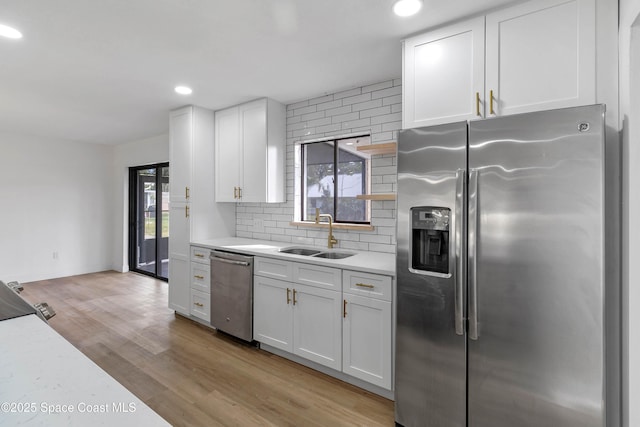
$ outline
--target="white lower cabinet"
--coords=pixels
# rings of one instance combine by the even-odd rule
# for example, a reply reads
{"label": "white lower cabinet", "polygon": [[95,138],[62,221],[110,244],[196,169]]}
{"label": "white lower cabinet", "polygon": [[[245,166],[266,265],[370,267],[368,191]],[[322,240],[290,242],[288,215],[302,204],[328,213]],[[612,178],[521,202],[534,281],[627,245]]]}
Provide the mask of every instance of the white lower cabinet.
{"label": "white lower cabinet", "polygon": [[343,372],[386,389],[391,389],[392,372],[392,348],[391,333],[392,317],[391,302],[344,293],[343,297],[345,302],[345,313],[343,323]]}
{"label": "white lower cabinet", "polygon": [[[292,324],[293,318],[291,294],[292,294],[291,284],[287,282],[279,280],[255,275],[254,280],[254,323],[253,327],[255,340],[260,342],[285,351],[293,352],[293,331]],[[255,260],[253,264],[258,264]]]}
{"label": "white lower cabinet", "polygon": [[344,300],[343,325],[343,372],[355,377],[389,390],[392,388],[393,354],[393,344],[392,327],[393,323],[392,296],[392,277],[353,271],[343,270],[343,296]]}
{"label": "white lower cabinet", "polygon": [[[260,342],[313,361],[317,363],[337,370],[341,369],[342,349],[340,313],[341,315],[341,283],[340,270],[324,267],[271,259],[256,258],[254,262],[258,268],[254,271],[260,273],[254,276],[254,339]],[[304,277],[312,277],[317,286],[304,285],[294,281],[300,270],[304,271]],[[335,282],[327,282],[327,278],[334,278]]]}
{"label": "white lower cabinet", "polygon": [[295,285],[293,299],[293,353],[297,355],[337,370],[341,370],[342,365],[341,314],[341,292],[303,285]]}
{"label": "white lower cabinet", "polygon": [[328,367],[387,390],[392,390],[393,352],[393,335],[392,277],[281,260],[255,257],[254,284],[254,338],[264,344]]}

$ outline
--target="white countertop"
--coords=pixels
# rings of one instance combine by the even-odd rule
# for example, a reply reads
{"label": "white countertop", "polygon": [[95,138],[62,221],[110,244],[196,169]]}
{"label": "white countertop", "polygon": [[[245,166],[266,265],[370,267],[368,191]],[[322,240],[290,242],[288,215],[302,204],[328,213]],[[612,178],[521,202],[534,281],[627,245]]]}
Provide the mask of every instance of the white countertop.
{"label": "white countertop", "polygon": [[0,321],[0,341],[2,345],[0,352],[0,426],[115,426],[122,427],[171,426],[167,422],[73,346],[34,314]]}
{"label": "white countertop", "polygon": [[395,254],[349,250],[340,248],[330,249],[319,247],[314,248],[324,252],[329,251],[354,253],[354,255],[343,259],[330,259],[282,253],[278,249],[289,247],[312,247],[307,245],[299,245],[292,243],[258,240],[243,238],[229,237],[215,239],[194,241],[190,244],[211,249],[220,249],[228,251],[251,255],[282,259],[304,263],[326,266],[392,276],[395,276]]}

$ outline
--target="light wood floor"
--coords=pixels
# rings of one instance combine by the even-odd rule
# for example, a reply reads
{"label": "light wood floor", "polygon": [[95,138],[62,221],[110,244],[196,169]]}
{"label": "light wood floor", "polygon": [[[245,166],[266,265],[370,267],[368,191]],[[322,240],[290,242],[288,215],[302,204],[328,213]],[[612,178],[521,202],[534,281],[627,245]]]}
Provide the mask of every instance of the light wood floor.
{"label": "light wood floor", "polygon": [[167,283],[133,273],[103,272],[24,284],[23,296],[32,303],[47,301],[58,313],[49,324],[70,342],[174,426],[240,426],[263,425],[288,426],[345,426],[349,425],[394,426],[393,402],[279,357],[238,342],[229,337],[198,325],[175,314],[167,308]]}

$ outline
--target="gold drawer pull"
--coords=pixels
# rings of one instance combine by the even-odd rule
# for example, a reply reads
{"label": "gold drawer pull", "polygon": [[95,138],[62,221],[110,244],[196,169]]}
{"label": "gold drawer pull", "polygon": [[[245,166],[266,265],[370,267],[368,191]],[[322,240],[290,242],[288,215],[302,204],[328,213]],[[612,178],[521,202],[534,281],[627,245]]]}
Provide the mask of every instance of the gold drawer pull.
{"label": "gold drawer pull", "polygon": [[196,302],[194,302],[194,306],[195,305],[199,307],[204,307],[204,304]]}
{"label": "gold drawer pull", "polygon": [[204,254],[202,254],[196,253],[195,256],[199,258],[204,258]]}
{"label": "gold drawer pull", "polygon": [[291,303],[291,299],[290,296],[291,290],[288,288],[286,288],[287,296],[287,305]]}
{"label": "gold drawer pull", "polygon": [[198,275],[193,276],[197,279],[201,280],[204,279],[204,276]]}
{"label": "gold drawer pull", "polygon": [[361,287],[372,289],[373,289],[376,287],[373,285],[361,283],[356,283],[356,286]]}

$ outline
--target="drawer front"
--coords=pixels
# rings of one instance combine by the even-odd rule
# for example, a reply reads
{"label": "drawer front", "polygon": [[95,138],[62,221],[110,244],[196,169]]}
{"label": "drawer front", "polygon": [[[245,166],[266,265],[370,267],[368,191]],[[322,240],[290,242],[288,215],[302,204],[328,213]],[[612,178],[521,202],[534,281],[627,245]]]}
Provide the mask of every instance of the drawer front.
{"label": "drawer front", "polygon": [[293,266],[293,282],[297,284],[302,284],[339,291],[342,291],[342,275],[340,269],[300,263],[295,263]]}
{"label": "drawer front", "polygon": [[210,293],[210,265],[191,261],[191,288],[201,291],[201,292]]}
{"label": "drawer front", "polygon": [[206,293],[193,289],[191,289],[191,303],[190,314],[201,319],[205,320],[206,322],[210,322],[210,295]]}
{"label": "drawer front", "polygon": [[284,261],[270,258],[254,257],[254,274],[260,276],[273,278],[282,280],[291,281],[292,279],[292,263],[288,261]]}
{"label": "drawer front", "polygon": [[392,279],[390,276],[386,276],[347,270],[343,271],[344,292],[352,294],[375,298],[387,301],[392,301]]}
{"label": "drawer front", "polygon": [[195,262],[204,263],[209,264],[210,250],[208,249],[203,248],[195,246],[191,246],[191,260]]}

